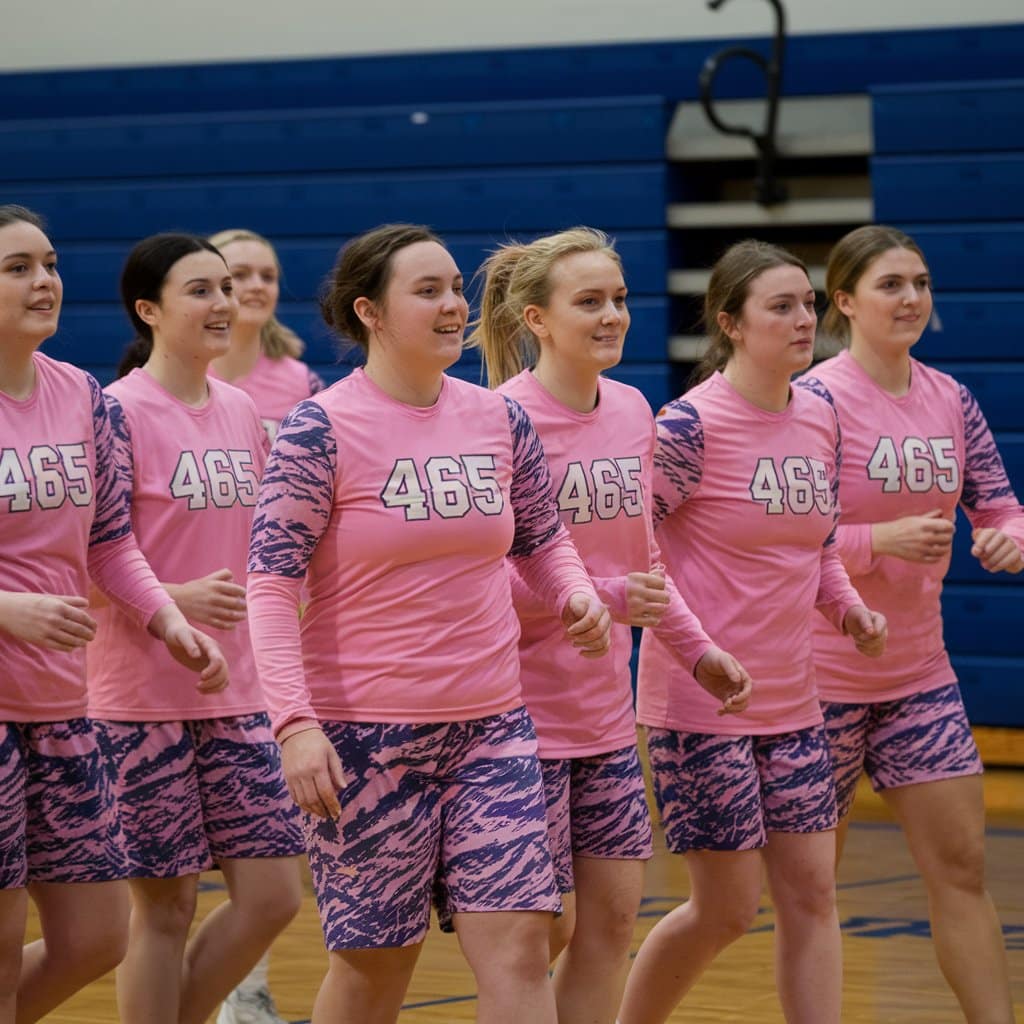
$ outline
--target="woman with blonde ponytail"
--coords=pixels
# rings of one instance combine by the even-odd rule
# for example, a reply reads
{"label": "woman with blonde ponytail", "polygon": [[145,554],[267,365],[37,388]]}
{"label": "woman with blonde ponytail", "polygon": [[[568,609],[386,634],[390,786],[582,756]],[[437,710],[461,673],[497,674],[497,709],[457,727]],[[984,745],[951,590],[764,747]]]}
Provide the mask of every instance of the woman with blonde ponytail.
{"label": "woman with blonde ponytail", "polygon": [[516,609],[521,621],[520,660],[524,697],[537,731],[548,812],[548,834],[565,913],[552,926],[551,953],[558,958],[554,976],[559,1024],[612,1023],[622,994],[634,924],[642,892],[644,861],[651,856],[651,831],[637,749],[630,674],[631,625],[656,627],[682,663],[715,698],[723,713],[743,711],[749,695],[749,677],[732,657],[714,646],[660,565],[651,523],[651,473],[655,434],[651,411],[639,391],[601,375],[620,361],[630,320],[620,258],[602,232],[578,227],[531,242],[502,246],[485,262],[481,317],[471,341],[481,349],[490,385],[525,408],[544,445],[559,513],[615,621],[613,651],[602,663],[583,662],[564,641],[564,628],[510,565]]}
{"label": "woman with blonde ponytail", "polygon": [[323,389],[323,380],[299,360],[305,347],[297,335],[278,320],[276,315],[281,273],[279,260],[271,243],[261,235],[247,229],[228,229],[211,236],[210,241],[220,251],[229,267],[239,305],[239,314],[232,328],[230,350],[211,364],[211,374],[245,391],[253,400],[269,437],[272,442],[282,419],[297,404]]}

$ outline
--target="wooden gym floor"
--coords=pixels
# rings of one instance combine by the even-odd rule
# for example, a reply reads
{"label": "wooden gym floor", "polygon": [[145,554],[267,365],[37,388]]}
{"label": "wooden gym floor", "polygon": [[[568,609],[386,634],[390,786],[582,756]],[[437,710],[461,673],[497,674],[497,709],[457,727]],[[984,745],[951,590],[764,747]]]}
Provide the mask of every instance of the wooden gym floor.
{"label": "wooden gym floor", "polygon": [[[839,879],[839,908],[844,937],[845,979],[844,1022],[851,1024],[951,1024],[963,1020],[936,967],[929,940],[924,892],[902,839],[881,801],[862,783]],[[688,1024],[782,1024],[772,976],[772,910],[766,898],[752,931],[718,959],[671,1020]],[[1024,769],[990,769],[986,776],[989,885],[1003,921],[1018,1019],[1024,1022]],[[444,1024],[475,1019],[474,985],[453,938],[431,929],[401,1017],[402,1024]],[[326,963],[314,902],[307,885],[307,896],[300,914],[275,945],[271,966],[272,988],[281,1012],[288,1021],[306,1021]],[[636,945],[658,918],[687,894],[688,882],[682,859],[667,854],[656,829],[656,851],[647,876],[646,894],[636,932]],[[117,1021],[112,975],[89,987],[46,1019],[54,1024],[113,1024]],[[225,897],[219,874],[204,875],[199,911],[201,916]],[[987,761],[1019,762],[1020,733],[1012,736],[1016,756],[1000,757],[998,747],[986,754]],[[30,921],[30,939],[37,935],[35,918]]]}

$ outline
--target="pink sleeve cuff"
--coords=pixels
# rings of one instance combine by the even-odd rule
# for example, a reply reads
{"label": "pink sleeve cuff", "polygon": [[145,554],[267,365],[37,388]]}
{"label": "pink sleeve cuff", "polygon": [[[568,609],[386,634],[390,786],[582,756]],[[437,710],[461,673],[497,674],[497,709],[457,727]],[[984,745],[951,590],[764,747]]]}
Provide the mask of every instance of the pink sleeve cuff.
{"label": "pink sleeve cuff", "polygon": [[599,598],[607,607],[614,621],[629,625],[628,609],[626,596],[627,582],[626,577],[593,577],[592,582]]}
{"label": "pink sleeve cuff", "polygon": [[286,722],[277,729],[275,733],[275,737],[278,744],[281,745],[288,739],[293,736],[302,732],[321,729],[320,721],[315,718],[297,718]]}

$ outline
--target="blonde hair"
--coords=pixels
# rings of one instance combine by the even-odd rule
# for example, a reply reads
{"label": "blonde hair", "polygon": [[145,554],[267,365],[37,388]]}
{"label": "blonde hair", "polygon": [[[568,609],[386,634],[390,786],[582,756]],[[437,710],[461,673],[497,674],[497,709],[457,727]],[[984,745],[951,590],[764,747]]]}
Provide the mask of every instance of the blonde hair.
{"label": "blonde hair", "polygon": [[550,300],[552,288],[551,273],[556,263],[565,257],[579,253],[598,252],[604,254],[622,270],[621,259],[609,237],[601,230],[579,226],[525,243],[510,242],[493,251],[477,272],[484,277],[480,314],[468,341],[469,345],[480,349],[490,388],[495,388],[537,361],[539,350],[536,339],[524,321],[523,312],[530,305],[545,307]]}
{"label": "blonde hair", "polygon": [[[304,343],[293,331],[284,325],[272,314],[261,328],[260,340],[262,350],[268,358],[277,360],[285,357],[300,358],[304,351]],[[281,265],[275,249],[268,239],[248,229],[225,229],[209,237],[209,241],[219,249],[235,242],[256,242],[264,246],[270,251],[279,276],[281,276]]]}
{"label": "blonde hair", "polygon": [[733,342],[718,321],[719,314],[724,312],[734,319],[738,318],[748,297],[752,282],[766,271],[781,266],[795,266],[806,272],[807,268],[799,258],[781,247],[753,239],[747,239],[730,246],[714,265],[705,297],[703,319],[709,345],[703,358],[692,375],[691,383],[699,383],[725,367],[733,353]]}
{"label": "blonde hair", "polygon": [[866,225],[849,232],[839,240],[830,252],[826,275],[826,289],[828,305],[822,321],[822,328],[825,333],[848,343],[850,339],[850,326],[847,318],[835,304],[836,292],[853,293],[860,279],[874,261],[892,249],[906,249],[918,255],[927,268],[927,262],[921,249],[911,237],[898,229],[883,225]]}

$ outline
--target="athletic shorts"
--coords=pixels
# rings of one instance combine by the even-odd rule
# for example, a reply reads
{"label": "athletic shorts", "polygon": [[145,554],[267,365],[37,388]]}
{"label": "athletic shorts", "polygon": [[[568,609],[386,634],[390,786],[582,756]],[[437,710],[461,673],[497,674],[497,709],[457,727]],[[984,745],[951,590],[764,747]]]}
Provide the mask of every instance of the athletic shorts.
{"label": "athletic shorts", "polygon": [[643,775],[636,747],[632,746],[617,751],[593,756],[562,759],[545,759],[541,761],[547,807],[548,835],[558,888],[562,894],[574,891],[573,858],[579,856],[607,859],[645,860],[652,856],[652,833]]}
{"label": "athletic shorts", "polygon": [[746,850],[764,847],[769,832],[814,833],[835,829],[837,822],[834,777],[823,725],[802,730],[766,736],[729,736],[647,728],[647,742],[656,798],[670,851],[680,853],[695,850]]}
{"label": "athletic shorts", "polygon": [[559,911],[560,905],[547,842],[543,787],[532,722],[524,708],[481,719],[441,724],[375,724],[329,721],[321,724],[341,759],[347,783],[338,795],[343,809],[339,820],[304,815],[310,864],[328,950],[401,947],[421,942],[428,930],[432,896],[443,928],[449,925],[452,913],[499,911]]}
{"label": "athletic shorts", "polygon": [[109,763],[102,754],[93,722],[83,717],[69,720],[43,723],[0,723],[0,889],[22,888],[31,882],[78,883],[110,881],[126,877],[127,870]]}
{"label": "athletic shorts", "polygon": [[875,791],[983,773],[983,769],[958,687],[956,683],[891,701],[872,703],[821,702],[835,771],[837,799],[840,818],[850,812],[860,774],[865,770]]}
{"label": "athletic shorts", "polygon": [[185,721],[149,722],[97,722],[103,748],[113,766],[131,878],[175,878],[198,873],[225,859],[288,857],[304,853],[299,809],[290,798],[281,769],[280,754],[265,712],[241,716]]}

